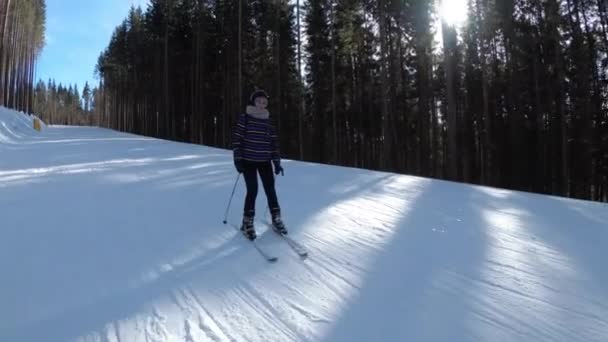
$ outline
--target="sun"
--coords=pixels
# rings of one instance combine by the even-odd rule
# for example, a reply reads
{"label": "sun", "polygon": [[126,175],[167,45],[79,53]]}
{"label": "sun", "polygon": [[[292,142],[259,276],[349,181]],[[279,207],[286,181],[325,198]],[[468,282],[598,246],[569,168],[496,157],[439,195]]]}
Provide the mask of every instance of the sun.
{"label": "sun", "polygon": [[467,19],[467,0],[440,0],[441,4],[439,10],[441,18],[445,20],[449,25],[457,26],[463,24]]}

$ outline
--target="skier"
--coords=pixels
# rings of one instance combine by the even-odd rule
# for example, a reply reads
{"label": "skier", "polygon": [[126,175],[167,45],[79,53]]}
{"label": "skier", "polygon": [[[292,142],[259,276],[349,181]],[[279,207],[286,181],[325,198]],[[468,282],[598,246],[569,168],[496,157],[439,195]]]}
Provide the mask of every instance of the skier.
{"label": "skier", "polygon": [[275,188],[275,181],[272,168],[274,164],[274,173],[284,175],[284,171],[281,165],[277,133],[269,118],[269,113],[267,109],[269,97],[263,90],[256,90],[251,94],[245,114],[241,114],[233,132],[233,140],[234,162],[237,172],[242,173],[246,182],[247,192],[245,200],[244,212],[241,229],[242,233],[250,240],[256,240],[256,233],[254,225],[255,205],[258,189],[257,176],[259,172],[266,195],[272,219],[272,229],[280,234],[287,235],[287,230],[281,219],[281,212]]}

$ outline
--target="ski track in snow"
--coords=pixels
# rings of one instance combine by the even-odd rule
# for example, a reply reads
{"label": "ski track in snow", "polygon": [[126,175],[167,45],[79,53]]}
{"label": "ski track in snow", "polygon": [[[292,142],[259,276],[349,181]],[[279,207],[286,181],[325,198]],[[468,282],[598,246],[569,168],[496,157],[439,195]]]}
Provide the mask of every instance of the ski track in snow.
{"label": "ski track in snow", "polygon": [[[211,314],[201,304],[194,293],[191,289],[181,290],[181,297],[184,304],[182,304],[183,310],[189,313],[188,316],[192,316],[196,315],[198,323],[197,326],[204,335],[209,337],[212,341],[218,341],[233,340],[220,325],[222,324],[215,320]],[[178,299],[175,300],[179,303]]]}
{"label": "ski track in snow", "polygon": [[[0,341],[182,342],[267,341],[608,341],[607,205],[377,172],[285,161],[286,176],[277,179],[277,188],[290,236],[308,250],[308,258],[301,258],[269,228],[265,194],[260,186],[256,220],[260,247],[279,258],[278,263],[267,263],[237,231],[220,223],[235,179],[230,151],[153,139],[92,127],[43,126],[41,134],[31,129],[31,118],[0,107],[0,269],[4,270],[0,287]],[[239,223],[245,189],[241,178],[228,220]]]}

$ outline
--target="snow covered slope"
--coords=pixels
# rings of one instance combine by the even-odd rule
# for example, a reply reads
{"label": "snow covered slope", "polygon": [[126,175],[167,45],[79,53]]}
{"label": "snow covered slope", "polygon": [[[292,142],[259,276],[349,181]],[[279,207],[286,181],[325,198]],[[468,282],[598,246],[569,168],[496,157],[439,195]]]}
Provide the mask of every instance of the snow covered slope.
{"label": "snow covered slope", "polygon": [[[604,205],[384,173],[285,161],[285,176],[277,179],[279,196],[291,236],[309,249],[310,258],[303,260],[264,226],[265,195],[261,192],[257,201],[259,246],[280,258],[275,264],[268,263],[229,225],[222,225],[224,211],[236,177],[229,151],[164,141],[96,128],[47,127],[40,133],[26,129],[30,124],[19,114],[1,110],[0,123],[0,341],[450,341],[608,341],[608,207]],[[240,181],[230,213],[230,223],[239,223],[245,186]]]}
{"label": "snow covered slope", "polygon": [[21,112],[16,112],[0,106],[0,149],[3,145],[10,144],[14,144],[25,139],[35,139],[38,134],[38,132],[33,129],[33,121],[34,117],[25,114]]}

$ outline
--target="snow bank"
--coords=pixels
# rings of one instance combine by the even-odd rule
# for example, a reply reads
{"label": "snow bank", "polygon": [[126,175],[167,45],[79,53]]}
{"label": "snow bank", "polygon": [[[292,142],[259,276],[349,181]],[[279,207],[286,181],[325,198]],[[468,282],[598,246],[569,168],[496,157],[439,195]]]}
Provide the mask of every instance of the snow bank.
{"label": "snow bank", "polygon": [[[33,122],[37,117],[33,115],[29,115],[22,112],[17,111],[0,106],[0,143],[13,144],[29,139],[34,138],[40,135],[40,133],[34,129]],[[41,120],[42,128],[43,130],[46,126]]]}

